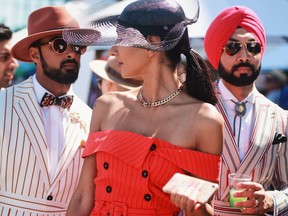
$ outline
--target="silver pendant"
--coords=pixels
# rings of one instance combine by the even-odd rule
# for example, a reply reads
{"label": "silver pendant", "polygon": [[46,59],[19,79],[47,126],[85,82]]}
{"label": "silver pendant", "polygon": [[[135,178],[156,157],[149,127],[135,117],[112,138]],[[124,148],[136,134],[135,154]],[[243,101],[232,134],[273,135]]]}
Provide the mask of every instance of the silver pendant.
{"label": "silver pendant", "polygon": [[242,102],[243,103],[236,103],[235,106],[235,111],[237,116],[243,117],[245,115],[246,111],[246,103]]}

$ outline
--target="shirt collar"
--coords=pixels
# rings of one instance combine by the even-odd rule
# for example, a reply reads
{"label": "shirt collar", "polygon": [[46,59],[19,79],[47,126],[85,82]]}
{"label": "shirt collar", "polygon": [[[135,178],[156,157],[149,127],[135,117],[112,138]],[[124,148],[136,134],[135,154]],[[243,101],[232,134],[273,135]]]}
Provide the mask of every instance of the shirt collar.
{"label": "shirt collar", "polygon": [[[239,101],[238,100],[229,90],[224,84],[221,78],[218,83],[218,87],[221,93],[222,98],[227,101],[228,100]],[[253,83],[253,89],[251,93],[244,99],[241,101],[238,102],[241,102],[248,101],[250,103],[254,104],[255,102],[257,91],[255,86]]]}
{"label": "shirt collar", "polygon": [[[44,88],[38,81],[36,77],[36,74],[34,74],[33,77],[33,82],[34,86],[37,99],[38,103],[40,104],[41,101],[45,93],[47,92],[53,95],[53,94]],[[71,87],[67,94],[68,95],[74,95],[74,93]],[[65,96],[64,94],[63,96]]]}

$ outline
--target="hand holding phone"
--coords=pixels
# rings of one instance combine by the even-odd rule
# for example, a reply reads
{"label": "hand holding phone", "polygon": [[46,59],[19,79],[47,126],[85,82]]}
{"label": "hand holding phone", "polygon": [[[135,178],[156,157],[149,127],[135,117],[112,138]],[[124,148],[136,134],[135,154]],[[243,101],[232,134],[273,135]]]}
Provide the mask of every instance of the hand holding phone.
{"label": "hand holding phone", "polygon": [[167,193],[177,193],[185,196],[191,199],[196,199],[196,202],[203,204],[204,204],[209,201],[209,199],[213,196],[215,192],[218,188],[218,184],[204,180],[186,175],[179,173],[175,173],[171,179],[164,186],[162,190]]}

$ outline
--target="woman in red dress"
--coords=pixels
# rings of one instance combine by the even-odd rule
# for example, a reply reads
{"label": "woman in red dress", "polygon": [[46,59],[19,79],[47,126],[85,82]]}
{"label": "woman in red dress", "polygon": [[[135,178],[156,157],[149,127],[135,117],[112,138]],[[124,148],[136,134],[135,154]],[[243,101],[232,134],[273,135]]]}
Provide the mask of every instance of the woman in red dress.
{"label": "woman in red dress", "polygon": [[[109,53],[116,58],[122,77],[143,80],[143,87],[125,92],[114,92],[105,94],[96,100],[91,121],[91,131],[83,154],[84,162],[78,186],[70,203],[67,214],[80,216],[91,215],[135,216],[144,215],[177,215],[183,208],[187,215],[192,214],[207,214],[205,208],[196,208],[197,202],[188,202],[186,198],[176,193],[171,196],[163,192],[162,188],[173,175],[178,172],[214,182],[218,181],[220,157],[223,143],[223,119],[214,106],[216,99],[209,70],[200,56],[190,48],[187,25],[194,23],[198,17],[198,7],[194,18],[190,19],[186,17],[180,5],[172,0],[139,0],[128,5],[116,19],[111,18],[109,26],[116,25],[118,37]],[[99,22],[94,22],[95,27],[103,25]],[[185,56],[185,66],[181,54]],[[196,8],[199,2],[195,1]]]}

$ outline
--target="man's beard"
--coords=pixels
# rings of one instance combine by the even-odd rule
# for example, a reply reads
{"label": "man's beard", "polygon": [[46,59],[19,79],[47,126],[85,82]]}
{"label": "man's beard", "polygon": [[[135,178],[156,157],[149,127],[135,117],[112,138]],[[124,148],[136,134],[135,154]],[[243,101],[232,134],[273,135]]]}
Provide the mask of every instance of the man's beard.
{"label": "man's beard", "polygon": [[[257,78],[258,77],[261,70],[261,64],[257,70],[254,65],[247,63],[240,63],[232,67],[231,72],[226,71],[222,64],[220,62],[218,72],[220,77],[227,82],[235,86],[246,86],[252,84]],[[251,69],[252,73],[252,75],[251,76],[247,76],[247,74],[241,74],[239,78],[234,75],[235,71],[240,67],[247,67]]]}
{"label": "man's beard", "polygon": [[[79,65],[77,61],[72,59],[68,59],[62,62],[61,62],[59,70],[58,68],[55,68],[49,67],[47,63],[41,54],[41,62],[43,71],[46,76],[52,80],[61,84],[71,84],[75,82],[77,80],[79,71]],[[69,69],[64,72],[63,73],[62,69],[65,63],[73,63],[77,66],[73,69]]]}

